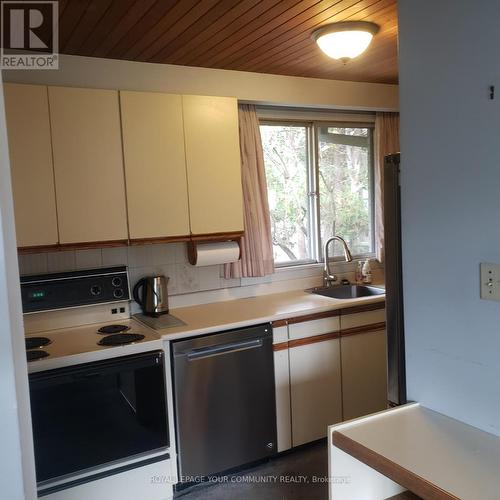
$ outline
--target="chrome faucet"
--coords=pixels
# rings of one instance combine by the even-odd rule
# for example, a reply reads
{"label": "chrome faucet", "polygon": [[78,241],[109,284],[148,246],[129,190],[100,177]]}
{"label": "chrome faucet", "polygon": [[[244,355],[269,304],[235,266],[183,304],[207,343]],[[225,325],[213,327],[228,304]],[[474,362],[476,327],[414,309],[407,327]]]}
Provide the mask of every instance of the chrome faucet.
{"label": "chrome faucet", "polygon": [[329,258],[328,249],[331,242],[336,240],[342,243],[343,247],[344,257],[346,262],[351,262],[353,259],[350,251],[346,242],[342,237],[338,236],[333,236],[327,240],[324,246],[324,265],[323,282],[324,286],[330,286],[333,282],[337,281],[337,276],[331,273],[329,265]]}

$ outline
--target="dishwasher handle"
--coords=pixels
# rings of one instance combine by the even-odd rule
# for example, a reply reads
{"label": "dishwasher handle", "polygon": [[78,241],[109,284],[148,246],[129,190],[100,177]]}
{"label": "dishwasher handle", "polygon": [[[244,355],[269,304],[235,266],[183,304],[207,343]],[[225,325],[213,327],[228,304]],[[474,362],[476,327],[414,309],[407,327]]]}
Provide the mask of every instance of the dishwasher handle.
{"label": "dishwasher handle", "polygon": [[262,347],[263,343],[262,339],[255,339],[253,340],[243,341],[224,344],[217,345],[196,349],[194,349],[187,353],[187,357],[188,361],[193,361],[214,356],[238,352],[240,351]]}

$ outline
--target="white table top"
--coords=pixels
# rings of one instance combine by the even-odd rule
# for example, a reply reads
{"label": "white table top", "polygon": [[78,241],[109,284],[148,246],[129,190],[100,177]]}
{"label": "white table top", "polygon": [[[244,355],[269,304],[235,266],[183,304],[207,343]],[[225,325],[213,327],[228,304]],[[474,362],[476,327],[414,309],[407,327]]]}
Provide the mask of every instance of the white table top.
{"label": "white table top", "polygon": [[331,426],[329,436],[333,432],[338,432],[380,456],[398,465],[443,490],[461,499],[482,500],[498,500],[500,496],[500,438],[414,403],[342,424]]}

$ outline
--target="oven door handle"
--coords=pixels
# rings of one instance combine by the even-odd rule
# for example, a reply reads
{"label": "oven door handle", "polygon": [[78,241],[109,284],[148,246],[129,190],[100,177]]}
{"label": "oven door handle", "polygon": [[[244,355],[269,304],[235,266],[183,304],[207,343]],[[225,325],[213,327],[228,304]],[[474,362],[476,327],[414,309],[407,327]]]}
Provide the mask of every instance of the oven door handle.
{"label": "oven door handle", "polygon": [[202,348],[193,350],[187,353],[187,357],[188,361],[192,361],[224,354],[234,353],[240,351],[262,347],[263,343],[262,339],[257,339],[253,340],[236,342]]}

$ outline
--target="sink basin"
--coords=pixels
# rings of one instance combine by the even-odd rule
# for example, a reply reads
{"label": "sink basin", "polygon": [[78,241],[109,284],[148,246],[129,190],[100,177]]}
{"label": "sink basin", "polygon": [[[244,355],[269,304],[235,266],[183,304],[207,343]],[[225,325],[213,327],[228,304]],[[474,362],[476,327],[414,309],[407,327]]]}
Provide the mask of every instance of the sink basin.
{"label": "sink basin", "polygon": [[349,299],[362,297],[375,296],[385,294],[385,290],[381,288],[371,286],[359,285],[336,285],[329,287],[318,287],[307,290],[314,294],[316,294],[337,299]]}

